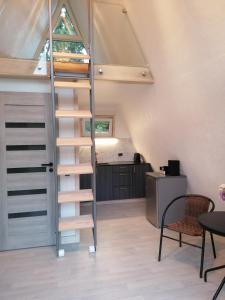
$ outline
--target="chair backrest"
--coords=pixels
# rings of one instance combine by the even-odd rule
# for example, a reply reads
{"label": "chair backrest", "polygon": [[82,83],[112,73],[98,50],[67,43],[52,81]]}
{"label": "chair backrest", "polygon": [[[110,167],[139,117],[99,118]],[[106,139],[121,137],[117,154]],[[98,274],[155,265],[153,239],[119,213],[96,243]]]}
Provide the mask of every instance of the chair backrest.
{"label": "chair backrest", "polygon": [[198,218],[198,216],[209,211],[210,203],[211,205],[211,211],[214,210],[215,205],[214,205],[213,201],[209,198],[201,195],[186,195],[185,198],[185,216],[187,217]]}

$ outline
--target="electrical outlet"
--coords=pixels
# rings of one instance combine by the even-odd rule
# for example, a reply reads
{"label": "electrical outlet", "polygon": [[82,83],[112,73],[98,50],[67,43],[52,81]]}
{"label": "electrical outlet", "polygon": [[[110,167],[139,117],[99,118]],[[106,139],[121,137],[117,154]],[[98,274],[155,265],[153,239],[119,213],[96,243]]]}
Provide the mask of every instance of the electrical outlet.
{"label": "electrical outlet", "polygon": [[123,156],[123,153],[118,153],[118,156],[121,157]]}

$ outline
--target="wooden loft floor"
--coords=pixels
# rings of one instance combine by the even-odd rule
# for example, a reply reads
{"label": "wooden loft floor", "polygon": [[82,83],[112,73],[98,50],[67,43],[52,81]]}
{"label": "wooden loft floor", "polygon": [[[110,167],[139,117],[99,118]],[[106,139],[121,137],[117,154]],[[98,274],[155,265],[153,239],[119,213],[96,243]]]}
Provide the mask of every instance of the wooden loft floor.
{"label": "wooden loft floor", "polygon": [[[0,58],[0,77],[5,78],[32,79],[46,79],[46,80],[50,78],[50,72],[49,63],[45,61],[31,60],[22,59]],[[155,83],[151,73],[147,67],[122,66],[108,65],[95,65],[95,79],[98,80],[114,81],[123,82],[143,83],[150,84]],[[88,64],[82,63],[74,63],[54,62],[55,72],[69,72],[73,73],[86,74],[88,73]]]}
{"label": "wooden loft floor", "polygon": [[[32,60],[20,59],[12,59],[0,58],[0,77],[13,78],[31,78],[38,79],[36,78],[45,79],[50,79],[50,66],[49,62]],[[84,74],[88,72],[88,64],[72,63],[68,63],[57,62],[55,65],[55,71],[60,72],[68,72],[79,73]]]}

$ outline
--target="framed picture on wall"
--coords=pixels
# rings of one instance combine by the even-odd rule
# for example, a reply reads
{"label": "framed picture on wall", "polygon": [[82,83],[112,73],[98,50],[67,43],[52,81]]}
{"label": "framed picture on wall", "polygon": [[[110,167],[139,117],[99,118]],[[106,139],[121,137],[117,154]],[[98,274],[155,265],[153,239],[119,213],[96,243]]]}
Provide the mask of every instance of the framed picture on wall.
{"label": "framed picture on wall", "polygon": [[[95,119],[95,136],[98,137],[113,137],[114,131],[114,117],[112,116],[96,116]],[[90,136],[91,128],[91,126],[90,119],[82,119],[81,132],[82,130],[82,136],[87,137],[85,136]]]}

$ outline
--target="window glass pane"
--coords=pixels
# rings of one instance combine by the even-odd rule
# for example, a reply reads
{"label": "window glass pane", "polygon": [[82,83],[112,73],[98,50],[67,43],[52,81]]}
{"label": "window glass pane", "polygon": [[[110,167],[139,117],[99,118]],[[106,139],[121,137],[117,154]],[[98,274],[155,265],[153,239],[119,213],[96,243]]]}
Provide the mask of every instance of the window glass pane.
{"label": "window glass pane", "polygon": [[[53,43],[53,52],[61,52],[72,53],[83,54],[87,54],[83,43],[82,42],[72,41],[64,41],[54,40]],[[47,40],[40,54],[40,58],[42,58],[47,57],[48,61],[50,59],[49,44],[49,40]],[[65,61],[72,60],[70,59],[62,59]]]}
{"label": "window glass pane", "polygon": [[53,41],[53,51],[55,52],[59,52],[76,53],[81,54],[85,52],[86,54],[86,51],[83,43],[82,42],[66,41],[60,41],[57,40]]}
{"label": "window glass pane", "polygon": [[75,35],[77,34],[74,27],[73,23],[69,15],[65,6],[63,6],[61,10],[60,16],[59,16],[57,20],[57,24],[53,32],[54,34],[67,35]]}
{"label": "window glass pane", "polygon": [[96,121],[95,127],[97,128],[95,129],[97,133],[105,133],[109,132],[110,124],[110,122],[108,121]]}
{"label": "window glass pane", "polygon": [[124,9],[123,5],[118,4],[114,1],[96,0],[94,3],[94,31],[95,63],[98,64],[102,64],[132,66],[137,66],[141,67],[147,65],[142,50],[130,21],[128,12]]}

